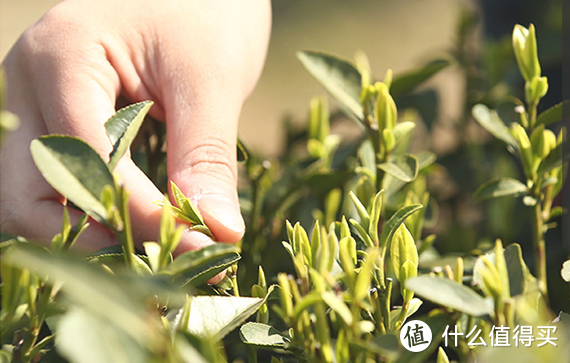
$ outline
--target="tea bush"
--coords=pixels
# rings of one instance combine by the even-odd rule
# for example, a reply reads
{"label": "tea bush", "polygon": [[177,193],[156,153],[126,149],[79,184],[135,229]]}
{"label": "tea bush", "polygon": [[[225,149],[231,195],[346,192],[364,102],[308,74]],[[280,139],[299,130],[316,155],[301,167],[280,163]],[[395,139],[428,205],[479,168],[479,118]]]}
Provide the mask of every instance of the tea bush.
{"label": "tea bush", "polygon": [[[553,201],[561,191],[567,167],[566,129],[557,127],[567,100],[539,113],[537,107],[548,90],[548,79],[541,74],[534,27],[515,26],[511,43],[524,82],[524,100],[505,94],[469,95],[469,111],[481,126],[504,145],[522,171],[518,179],[508,175],[485,182],[473,193],[473,199],[520,198],[530,210],[534,251],[524,251],[525,257],[535,256],[534,270],[527,268],[520,245],[497,239],[487,250],[475,248],[461,255],[440,255],[434,246],[436,235],[425,232],[437,217],[437,200],[432,196],[428,180],[441,170],[434,153],[414,147],[413,134],[430,93],[414,93],[418,86],[451,64],[468,67],[457,58],[438,59],[396,76],[389,69],[380,82],[372,75],[365,55],[358,53],[355,63],[323,52],[305,51],[297,55],[303,65],[335,100],[342,112],[330,115],[326,97],[311,99],[306,129],[287,128],[287,145],[303,145],[289,148],[281,158],[267,160],[237,141],[244,179],[239,192],[248,231],[238,246],[220,243],[172,257],[184,227],[212,236],[199,211],[174,183],[169,184],[174,200],[155,201],[164,207],[158,240],[143,243],[143,251],[135,250],[127,205],[128,193],[112,172],[118,161],[131,146],[153,102],[141,102],[119,110],[105,125],[113,150],[107,163],[84,141],[69,136],[45,135],[30,144],[34,161],[46,180],[71,203],[67,208],[81,209],[86,215],[73,226],[65,209],[62,229],[45,248],[21,237],[2,235],[2,305],[2,362],[239,362],[390,362],[509,361],[564,362],[570,357],[570,315],[549,309],[545,234],[564,210]],[[133,147],[132,156],[163,191],[169,189],[164,170],[164,126],[149,118],[138,148]],[[120,243],[81,259],[67,252],[89,224],[88,217],[112,229]],[[421,320],[429,326],[433,338],[420,353],[405,349],[399,339],[411,331],[401,329],[408,320]],[[357,140],[344,140],[330,130],[343,117],[351,118],[362,131]],[[510,346],[478,346],[472,342],[498,340],[500,331],[513,333]],[[517,118],[506,118],[493,107],[507,102]],[[2,112],[2,130],[16,127],[12,117]],[[226,278],[216,285],[207,284],[208,280],[227,268]],[[570,280],[570,261],[558,268],[566,282]],[[518,347],[530,342],[532,347]]]}

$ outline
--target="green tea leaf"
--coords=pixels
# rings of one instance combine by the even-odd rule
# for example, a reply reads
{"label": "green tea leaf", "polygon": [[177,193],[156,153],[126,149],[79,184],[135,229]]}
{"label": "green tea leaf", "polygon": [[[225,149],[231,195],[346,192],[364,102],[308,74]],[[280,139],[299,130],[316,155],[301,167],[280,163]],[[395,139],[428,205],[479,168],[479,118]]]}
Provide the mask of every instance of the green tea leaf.
{"label": "green tea leaf", "polygon": [[[150,301],[158,291],[153,290],[156,286],[151,284],[151,280],[133,276],[129,278],[117,275],[113,276],[101,269],[98,265],[66,255],[53,254],[33,246],[25,248],[13,248],[2,257],[2,262],[22,268],[26,268],[36,274],[49,277],[49,281],[61,283],[67,299],[89,310],[89,313],[107,321],[124,331],[141,344],[147,344],[153,340],[156,331],[150,328],[151,321],[145,318],[146,305],[145,300]],[[176,295],[172,294],[173,303]]]}
{"label": "green tea leaf", "polygon": [[420,204],[408,205],[410,206],[403,207],[396,212],[388,221],[384,226],[382,233],[380,237],[380,246],[385,247],[387,243],[391,243],[393,236],[402,223],[412,214],[422,208],[424,207]]}
{"label": "green tea leaf", "polygon": [[100,223],[104,223],[107,219],[107,210],[100,200],[104,188],[109,185],[114,187],[114,180],[107,166],[96,151],[83,141],[74,137],[55,135],[49,135],[32,141],[30,149],[35,163],[44,177],[53,188]]}
{"label": "green tea leaf", "polygon": [[[524,261],[520,245],[514,243],[507,246],[504,250],[504,256],[506,263],[509,280],[509,288],[510,294],[512,297],[525,293],[529,280],[535,279],[530,274],[529,270]],[[479,285],[483,284],[483,279],[481,275],[481,269],[484,268],[484,264],[480,257],[478,258],[473,269],[473,284]],[[493,252],[484,255],[492,262],[495,263],[495,253]]]}
{"label": "green tea leaf", "polygon": [[416,87],[430,78],[437,73],[451,64],[450,60],[439,59],[428,63],[421,67],[415,68],[394,76],[390,88],[390,92],[395,99],[405,94],[411,92]]}
{"label": "green tea leaf", "polygon": [[384,190],[380,190],[375,196],[373,200],[372,207],[370,213],[370,220],[368,228],[368,233],[370,237],[374,243],[379,243],[379,224],[381,215],[383,210],[384,196]]}
{"label": "green tea leaf", "polygon": [[485,299],[472,290],[465,286],[454,281],[437,277],[432,277],[427,275],[417,276],[406,281],[405,285],[406,289],[414,291],[418,295],[437,304],[451,308],[473,316],[481,316],[491,314],[493,310],[492,305],[488,304]]}
{"label": "green tea leaf", "polygon": [[450,363],[449,359],[446,354],[442,347],[438,347],[437,363]]}
{"label": "green tea leaf", "polygon": [[538,167],[537,171],[537,175],[541,176],[549,172],[553,169],[562,165],[562,163],[570,159],[570,148],[563,142],[557,145],[554,149],[552,149],[546,158],[542,160]]}
{"label": "green tea leaf", "polygon": [[501,140],[516,149],[517,147],[517,143],[511,134],[508,128],[500,118],[495,110],[491,110],[486,106],[482,104],[476,104],[472,110],[472,114],[476,121],[484,128],[490,133],[498,139]]}
{"label": "green tea leaf", "polygon": [[87,361],[96,362],[127,362],[137,363],[149,360],[149,352],[147,346],[139,344],[123,331],[97,316],[92,315],[83,309],[75,307],[65,313],[57,325],[56,343],[58,352],[72,363],[78,363]]}
{"label": "green tea leaf", "polygon": [[400,122],[396,124],[393,130],[393,132],[395,139],[396,144],[401,144],[399,143],[403,142],[410,136],[416,125],[415,122],[409,121],[403,121],[405,122]]}
{"label": "green tea leaf", "polygon": [[361,91],[361,75],[354,65],[348,61],[325,53],[313,51],[304,51],[296,54],[298,58],[307,70],[337,101],[343,109],[358,120],[363,120],[363,110],[359,100]]}
{"label": "green tea leaf", "polygon": [[263,348],[276,348],[285,349],[290,340],[288,337],[282,334],[270,325],[253,322],[249,322],[240,327],[240,337],[243,343],[256,346]]}
{"label": "green tea leaf", "polygon": [[[420,307],[423,303],[422,299],[416,298],[412,298],[409,303],[409,306],[407,311],[406,312],[405,318],[402,323],[403,324],[407,318],[415,313]],[[396,322],[398,319],[400,315],[402,308],[397,308],[390,311],[390,327],[394,327]]]}
{"label": "green tea leaf", "polygon": [[105,124],[107,134],[113,146],[108,166],[111,171],[115,168],[118,162],[129,148],[136,136],[140,128],[145,117],[153,103],[152,101],[143,101],[123,108],[116,112]]}
{"label": "green tea leaf", "polygon": [[368,229],[369,224],[370,220],[370,216],[366,208],[359,199],[353,191],[349,191],[349,197],[350,197],[360,218],[362,226],[364,229]]}
{"label": "green tea leaf", "polygon": [[249,160],[249,156],[250,154],[248,150],[239,137],[238,136],[237,145],[237,158],[238,162],[246,162]]}
{"label": "green tea leaf", "polygon": [[411,261],[416,266],[418,266],[418,254],[413,237],[403,222],[395,233],[391,243],[390,256],[396,277],[400,281],[400,270],[403,264],[407,261]]}
{"label": "green tea leaf", "polygon": [[566,100],[555,105],[540,113],[537,118],[536,122],[536,126],[543,125],[547,126],[563,119],[563,109],[566,108],[566,109],[570,108],[570,100]]}
{"label": "green tea leaf", "polygon": [[525,184],[515,179],[507,178],[500,178],[500,179],[489,181],[480,186],[473,196],[475,201],[480,201],[486,199],[503,197],[508,196],[519,196],[528,192],[528,189]]}
{"label": "green tea leaf", "polygon": [[[187,327],[179,327],[199,337],[207,337],[219,340],[243,323],[246,319],[253,315],[266,300],[261,298],[241,297],[213,296],[195,296],[191,298],[189,323]],[[180,311],[175,315],[171,317],[174,326],[177,326],[180,318]]]}
{"label": "green tea leaf", "polygon": [[321,295],[324,302],[334,311],[335,311],[348,327],[351,327],[353,323],[353,317],[351,312],[349,308],[345,302],[341,299],[336,296],[333,292],[328,291],[324,291]]}
{"label": "green tea leaf", "polygon": [[173,276],[182,286],[192,283],[194,285],[200,285],[224,270],[236,262],[240,259],[239,250],[236,246],[222,243],[215,243],[215,244],[207,246],[199,250],[185,252],[177,257],[162,273]]}
{"label": "green tea leaf", "polygon": [[417,157],[411,154],[406,154],[392,158],[390,161],[378,165],[377,167],[396,178],[405,182],[409,182],[415,179],[418,173],[419,168],[418,167],[419,165]]}
{"label": "green tea leaf", "polygon": [[177,205],[185,217],[186,217],[190,220],[192,224],[205,225],[205,223],[199,211],[195,205],[187,198],[173,181],[171,181],[171,187],[172,193]]}

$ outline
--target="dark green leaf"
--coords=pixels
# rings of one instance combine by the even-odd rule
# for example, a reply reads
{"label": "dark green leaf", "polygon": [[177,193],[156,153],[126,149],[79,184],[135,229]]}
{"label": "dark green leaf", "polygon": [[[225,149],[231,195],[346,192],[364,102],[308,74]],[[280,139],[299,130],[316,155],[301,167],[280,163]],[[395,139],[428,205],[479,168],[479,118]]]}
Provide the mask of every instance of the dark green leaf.
{"label": "dark green leaf", "polygon": [[517,180],[509,178],[501,178],[501,179],[489,181],[480,186],[473,196],[475,201],[480,201],[486,199],[503,197],[508,196],[518,196],[526,193],[528,189],[525,184]]}
{"label": "dark green leaf", "polygon": [[382,233],[380,237],[380,247],[385,247],[387,243],[391,243],[391,241],[396,231],[399,227],[409,216],[423,207],[422,205],[418,204],[414,204],[402,208],[397,211],[388,221],[384,226]]}
{"label": "dark green leaf", "polygon": [[564,141],[552,149],[546,158],[542,160],[537,170],[537,175],[541,176],[549,172],[553,169],[562,165],[562,163],[570,159],[570,148]]}
{"label": "dark green leaf", "polygon": [[248,322],[240,328],[240,338],[245,344],[259,346],[257,347],[276,348],[285,348],[290,341],[288,337],[278,332],[276,329],[269,325],[253,322]]}
{"label": "dark green leaf", "polygon": [[110,140],[113,145],[113,149],[110,155],[110,160],[108,164],[110,171],[114,169],[121,158],[129,148],[140,128],[145,117],[153,103],[152,101],[144,101],[123,108],[116,112],[105,124],[107,134]]}
{"label": "dark green leaf", "polygon": [[566,100],[553,106],[539,114],[536,121],[536,126],[543,124],[546,126],[563,119],[563,108],[570,109],[570,100]]}
{"label": "dark green leaf", "polygon": [[498,139],[501,140],[514,148],[517,148],[517,143],[511,134],[508,128],[501,119],[495,110],[491,110],[486,106],[482,104],[476,104],[472,110],[472,114],[476,121],[484,128],[490,133]]}
{"label": "dark green leaf", "polygon": [[439,59],[440,60],[435,60],[421,67],[416,68],[394,76],[390,88],[390,92],[393,97],[397,98],[412,91],[416,87],[430,78],[437,73],[451,64],[449,60]]}
{"label": "dark green leaf", "polygon": [[107,218],[107,212],[100,200],[103,190],[107,185],[114,186],[114,180],[107,166],[96,151],[83,141],[74,137],[55,135],[50,135],[31,141],[31,152],[36,165],[49,184],[61,194],[96,220],[104,224]]}
{"label": "dark green leaf", "polygon": [[389,362],[390,361],[396,362],[399,355],[399,347],[400,349],[399,337],[392,333],[386,333],[388,334],[378,335],[371,340],[368,344],[367,349],[386,358]]}
{"label": "dark green leaf", "polygon": [[493,310],[492,304],[489,304],[485,299],[469,288],[454,281],[442,278],[425,275],[420,276],[408,279],[405,284],[406,289],[412,290],[418,295],[437,304],[474,316],[481,316],[491,314]]}
{"label": "dark green leaf", "polygon": [[417,157],[411,154],[403,154],[405,155],[398,156],[385,163],[379,164],[377,167],[396,178],[405,182],[409,182],[415,179],[417,175],[419,169],[418,167],[419,165]]}
{"label": "dark green leaf", "polygon": [[325,88],[348,113],[359,120],[363,120],[363,110],[359,100],[361,91],[361,75],[354,65],[348,61],[329,54],[313,51],[304,51],[296,54],[301,62],[310,74],[325,87]]}
{"label": "dark green leaf", "polygon": [[199,250],[186,252],[178,256],[163,272],[174,277],[183,286],[191,282],[195,286],[200,285],[224,270],[236,262],[240,259],[239,250],[236,246],[222,243],[215,243],[215,244],[207,246]]}

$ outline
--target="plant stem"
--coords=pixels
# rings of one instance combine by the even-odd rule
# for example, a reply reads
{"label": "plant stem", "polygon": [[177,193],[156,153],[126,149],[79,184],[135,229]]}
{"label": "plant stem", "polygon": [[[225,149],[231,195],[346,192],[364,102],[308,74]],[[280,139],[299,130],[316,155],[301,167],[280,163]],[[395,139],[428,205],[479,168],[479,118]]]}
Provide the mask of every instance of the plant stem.
{"label": "plant stem", "polygon": [[540,290],[546,299],[548,295],[547,288],[546,261],[544,231],[544,223],[542,215],[542,206],[540,200],[537,200],[537,202],[533,207],[532,226],[533,240],[535,259],[535,269]]}
{"label": "plant stem", "polygon": [[119,235],[124,253],[125,261],[133,270],[135,267],[134,257],[133,256],[135,252],[131,226],[131,224],[128,206],[128,196],[126,191],[123,187],[119,187],[117,191],[119,198],[118,202],[119,202],[120,213],[123,224],[123,228]]}

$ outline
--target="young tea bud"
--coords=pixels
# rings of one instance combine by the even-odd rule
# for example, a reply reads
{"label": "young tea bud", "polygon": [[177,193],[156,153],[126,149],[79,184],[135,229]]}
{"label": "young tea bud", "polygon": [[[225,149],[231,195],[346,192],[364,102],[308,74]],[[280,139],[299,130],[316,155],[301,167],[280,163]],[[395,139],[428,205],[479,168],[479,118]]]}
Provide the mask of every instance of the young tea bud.
{"label": "young tea bud", "polygon": [[531,82],[534,77],[540,77],[541,71],[537,53],[537,47],[534,24],[531,24],[528,29],[522,26],[517,24],[514,29],[512,38],[515,55],[521,74],[527,82]]}
{"label": "young tea bud", "polygon": [[382,131],[382,135],[385,147],[387,152],[391,152],[394,148],[396,144],[396,140],[393,132],[392,129],[385,129]]}
{"label": "young tea bud", "polygon": [[531,144],[525,129],[519,124],[513,124],[511,131],[513,136],[517,141],[519,145],[519,150],[525,171],[526,175],[531,178],[534,173],[533,160],[533,156]]}
{"label": "young tea bud", "polygon": [[548,89],[548,82],[546,77],[534,77],[530,82],[526,82],[525,87],[525,96],[528,103],[538,103],[543,96],[547,93]]}
{"label": "young tea bud", "polygon": [[377,95],[375,109],[375,116],[378,124],[379,130],[388,129],[392,130],[396,124],[397,114],[397,109],[395,103],[389,92],[388,87],[384,83],[378,82],[375,85]]}

